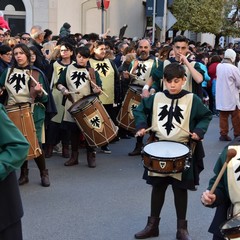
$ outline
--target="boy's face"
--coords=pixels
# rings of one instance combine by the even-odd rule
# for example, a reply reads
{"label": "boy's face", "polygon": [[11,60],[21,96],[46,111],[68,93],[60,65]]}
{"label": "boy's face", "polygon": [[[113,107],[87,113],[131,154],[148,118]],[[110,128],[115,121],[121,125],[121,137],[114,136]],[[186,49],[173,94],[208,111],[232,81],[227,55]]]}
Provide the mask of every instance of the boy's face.
{"label": "boy's face", "polygon": [[164,83],[166,87],[170,94],[178,94],[182,89],[182,88],[186,81],[186,78],[184,77],[182,78],[174,78],[170,80],[168,80],[164,79]]}
{"label": "boy's face", "polygon": [[173,46],[173,48],[175,55],[176,60],[179,60],[180,55],[185,55],[186,57],[188,50],[188,43],[186,42],[176,42]]}
{"label": "boy's face", "polygon": [[77,64],[81,66],[86,67],[87,65],[88,60],[90,59],[83,56],[78,53],[76,57]]}

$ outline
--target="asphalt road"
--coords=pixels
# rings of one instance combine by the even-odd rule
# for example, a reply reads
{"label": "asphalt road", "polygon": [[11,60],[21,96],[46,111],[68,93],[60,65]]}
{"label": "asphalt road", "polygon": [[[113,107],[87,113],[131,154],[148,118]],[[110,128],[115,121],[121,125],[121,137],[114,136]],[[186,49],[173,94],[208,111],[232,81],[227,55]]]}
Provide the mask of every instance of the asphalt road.
{"label": "asphalt road", "polygon": [[[34,162],[31,160],[29,165],[30,171],[30,183],[20,187],[25,214],[22,220],[24,240],[130,240],[134,239],[134,234],[144,228],[150,211],[150,199],[151,187],[146,184],[142,179],[143,168],[140,157],[130,157],[126,154],[132,150],[135,144],[135,138],[130,139],[125,139],[110,145],[112,153],[110,154],[97,153],[97,166],[94,170],[87,167],[86,156],[85,150],[81,149],[79,159],[81,164],[71,167],[62,166],[65,160],[58,154],[47,160],[50,175],[51,185],[48,189],[40,186],[40,181],[39,172]],[[208,233],[208,228],[215,210],[206,208],[200,203],[200,198],[201,194],[207,187],[209,178],[212,176],[212,169],[219,155],[226,143],[219,141],[218,118],[214,117],[207,133],[205,137],[204,144],[206,155],[205,160],[205,169],[201,175],[201,181],[198,191],[189,191],[188,226],[189,232],[193,240],[202,240],[211,239],[211,234]],[[161,215],[160,230],[160,236],[152,239],[170,240],[174,240],[176,233],[176,217],[172,191],[169,187]]]}

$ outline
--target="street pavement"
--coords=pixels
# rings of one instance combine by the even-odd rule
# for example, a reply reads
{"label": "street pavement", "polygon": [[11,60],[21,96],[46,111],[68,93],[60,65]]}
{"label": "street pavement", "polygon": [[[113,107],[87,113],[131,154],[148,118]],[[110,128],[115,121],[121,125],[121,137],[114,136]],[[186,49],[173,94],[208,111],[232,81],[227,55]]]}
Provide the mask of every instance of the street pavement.
{"label": "street pavement", "polygon": [[[134,157],[130,157],[126,154],[131,151],[135,144],[135,138],[123,139],[111,145],[112,154],[104,154],[97,150],[97,166],[94,170],[87,167],[86,154],[84,149],[80,149],[79,165],[66,168],[63,164],[66,159],[62,158],[60,154],[55,153],[53,157],[47,160],[47,166],[49,170],[51,185],[48,189],[40,186],[40,181],[39,172],[34,161],[30,161],[29,166],[29,173],[30,183],[20,187],[24,209],[24,216],[22,220],[24,240],[130,240],[134,239],[134,234],[145,227],[150,210],[150,201],[151,187],[142,180],[143,167],[139,156]],[[210,240],[212,235],[208,233],[208,228],[214,215],[215,209],[210,209],[203,206],[200,201],[200,197],[202,193],[206,188],[215,163],[221,151],[227,143],[218,141],[219,135],[218,118],[214,116],[203,143],[205,148],[206,156],[204,160],[205,164],[205,168],[201,175],[200,184],[197,191],[189,191],[189,198],[188,211],[187,215],[189,232],[193,240]],[[164,206],[161,214],[160,229],[160,236],[152,239],[170,240],[174,240],[176,236],[176,217],[172,190],[169,186],[167,193]]]}

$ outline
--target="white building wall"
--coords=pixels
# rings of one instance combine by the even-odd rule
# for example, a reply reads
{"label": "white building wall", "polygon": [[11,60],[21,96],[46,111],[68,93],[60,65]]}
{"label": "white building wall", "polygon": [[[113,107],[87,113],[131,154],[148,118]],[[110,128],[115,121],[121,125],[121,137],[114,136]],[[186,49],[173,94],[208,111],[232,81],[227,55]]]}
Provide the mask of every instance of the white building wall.
{"label": "white building wall", "polygon": [[[96,0],[45,0],[22,0],[26,7],[26,15],[31,14],[32,11],[32,20],[27,18],[26,30],[29,31],[32,25],[41,25],[44,29],[48,28],[52,30],[54,35],[58,35],[60,29],[64,22],[69,22],[71,25],[71,32],[74,33],[78,32],[83,34],[92,32],[101,33],[102,19],[101,14],[101,10],[97,9]],[[145,16],[144,7],[141,0],[111,0],[109,8],[104,14],[105,15],[104,22],[104,29],[110,28],[110,35],[118,35],[120,28],[125,24],[129,25],[124,36],[132,37],[136,36],[141,37],[143,36],[145,27]],[[30,4],[31,10],[29,7]]]}

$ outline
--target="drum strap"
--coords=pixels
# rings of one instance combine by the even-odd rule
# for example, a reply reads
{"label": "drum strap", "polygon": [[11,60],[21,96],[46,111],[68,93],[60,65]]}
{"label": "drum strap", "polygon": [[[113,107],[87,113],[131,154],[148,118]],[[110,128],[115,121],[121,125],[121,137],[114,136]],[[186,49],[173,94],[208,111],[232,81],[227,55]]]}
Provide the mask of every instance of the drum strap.
{"label": "drum strap", "polygon": [[146,144],[147,144],[158,141],[160,140],[155,136],[155,132],[150,132],[150,135],[146,142]]}
{"label": "drum strap", "polygon": [[[33,84],[33,80],[29,81],[30,85],[29,87],[30,91],[30,95],[32,99],[32,102],[33,104],[35,99],[34,94],[33,92],[34,90],[33,91],[35,84]],[[35,70],[31,70],[31,71],[30,73],[35,80],[38,81],[40,73],[39,72]]]}
{"label": "drum strap", "polygon": [[90,79],[96,86],[96,79],[95,72],[94,68],[89,68],[88,71],[89,71]]}

